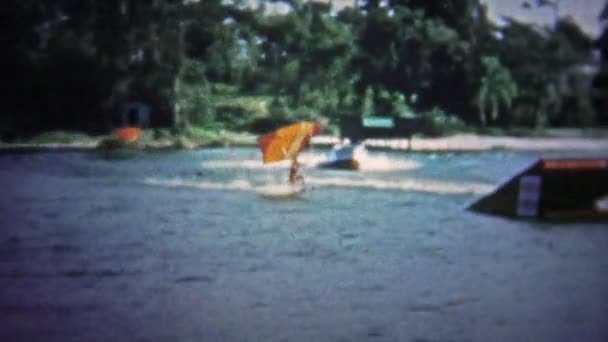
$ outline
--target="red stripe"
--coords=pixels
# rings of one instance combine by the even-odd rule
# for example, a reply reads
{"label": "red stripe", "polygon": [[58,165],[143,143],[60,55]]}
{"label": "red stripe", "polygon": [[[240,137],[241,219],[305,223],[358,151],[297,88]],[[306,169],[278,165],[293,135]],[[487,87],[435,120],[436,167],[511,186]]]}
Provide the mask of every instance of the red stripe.
{"label": "red stripe", "polygon": [[557,170],[564,169],[601,169],[608,168],[608,160],[604,159],[598,159],[594,160],[549,160],[543,161],[543,169]]}

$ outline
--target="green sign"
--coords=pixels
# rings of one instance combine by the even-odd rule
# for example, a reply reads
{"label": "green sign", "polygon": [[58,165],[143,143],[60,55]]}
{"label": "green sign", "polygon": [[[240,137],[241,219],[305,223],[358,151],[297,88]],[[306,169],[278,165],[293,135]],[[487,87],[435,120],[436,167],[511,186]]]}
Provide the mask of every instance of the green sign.
{"label": "green sign", "polygon": [[387,117],[363,117],[362,119],[363,127],[372,128],[394,128],[394,122],[393,118]]}

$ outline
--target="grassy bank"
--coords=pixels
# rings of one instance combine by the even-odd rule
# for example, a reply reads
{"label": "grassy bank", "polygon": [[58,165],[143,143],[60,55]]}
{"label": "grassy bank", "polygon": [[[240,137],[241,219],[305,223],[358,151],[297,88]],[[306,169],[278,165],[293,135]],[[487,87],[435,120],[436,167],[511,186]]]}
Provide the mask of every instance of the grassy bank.
{"label": "grassy bank", "polygon": [[256,136],[248,133],[219,130],[211,130],[195,127],[180,131],[169,129],[144,129],[139,140],[133,143],[124,143],[115,138],[112,134],[100,135],[88,135],[80,132],[60,131],[50,131],[26,139],[22,139],[9,143],[0,141],[0,148],[7,149],[28,149],[61,148],[84,149],[112,149],[121,148],[144,149],[190,149],[206,147],[229,146],[251,146],[255,144]]}
{"label": "grassy bank", "polygon": [[[536,149],[555,150],[561,148],[582,150],[587,149],[608,151],[608,129],[556,129],[541,131],[514,129],[492,129],[471,130],[463,133],[432,137],[416,136],[411,139],[371,139],[366,142],[367,147],[419,151],[475,151],[497,149],[524,150]],[[144,150],[149,149],[191,149],[213,147],[255,146],[257,135],[251,133],[206,129],[198,127],[192,127],[184,130],[162,129],[145,129],[138,141],[126,144],[118,140],[111,134],[94,136],[76,132],[56,131],[48,132],[26,139],[10,143],[0,143],[0,149],[7,150],[34,149],[97,149],[101,150],[124,149]],[[327,134],[312,141],[316,144],[330,146],[338,141],[337,135]]]}

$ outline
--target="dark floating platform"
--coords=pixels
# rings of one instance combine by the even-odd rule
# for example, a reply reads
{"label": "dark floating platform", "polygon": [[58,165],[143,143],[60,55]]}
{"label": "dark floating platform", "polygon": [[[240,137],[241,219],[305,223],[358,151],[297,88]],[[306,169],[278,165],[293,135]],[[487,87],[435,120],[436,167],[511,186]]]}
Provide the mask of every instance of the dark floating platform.
{"label": "dark floating platform", "polygon": [[555,159],[539,159],[497,187],[494,192],[483,197],[470,205],[468,209],[477,212],[514,218],[520,218],[550,220],[565,220],[570,221],[587,220],[608,221],[608,158],[591,158],[583,159],[571,158]]}

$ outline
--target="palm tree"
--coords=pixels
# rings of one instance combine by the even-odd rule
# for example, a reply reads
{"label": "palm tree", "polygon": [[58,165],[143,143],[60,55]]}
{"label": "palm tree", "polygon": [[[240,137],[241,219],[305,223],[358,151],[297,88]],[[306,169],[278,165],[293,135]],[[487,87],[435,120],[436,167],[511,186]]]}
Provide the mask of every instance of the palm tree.
{"label": "palm tree", "polygon": [[485,127],[487,118],[486,111],[487,106],[491,108],[491,119],[496,121],[502,104],[507,109],[511,107],[513,99],[516,97],[518,92],[516,84],[512,78],[509,70],[501,64],[498,58],[493,56],[483,56],[482,61],[485,68],[485,75],[482,79],[477,99],[479,110],[481,124]]}

